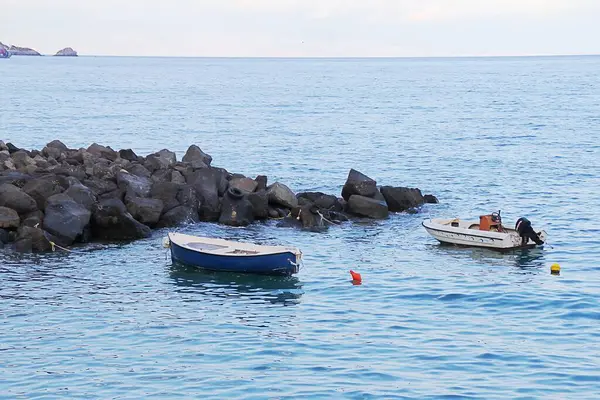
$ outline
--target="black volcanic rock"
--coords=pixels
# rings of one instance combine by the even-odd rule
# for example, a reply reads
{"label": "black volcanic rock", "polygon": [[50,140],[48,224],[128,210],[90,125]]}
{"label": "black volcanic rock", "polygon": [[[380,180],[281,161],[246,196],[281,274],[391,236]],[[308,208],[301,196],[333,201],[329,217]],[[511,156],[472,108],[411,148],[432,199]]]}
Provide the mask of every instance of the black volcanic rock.
{"label": "black volcanic rock", "polygon": [[151,227],[157,224],[161,216],[163,209],[163,202],[158,199],[142,198],[138,197],[128,198],[127,207],[128,212],[133,216],[133,218],[141,223]]}
{"label": "black volcanic rock", "polygon": [[76,202],[68,195],[62,193],[48,197],[43,224],[44,230],[57,237],[66,245],[69,245],[84,235],[85,228],[89,225],[91,215],[90,211],[80,204]]}
{"label": "black volcanic rock", "polygon": [[438,198],[436,196],[429,194],[427,194],[423,196],[426,203],[433,204],[438,204],[439,202]]}
{"label": "black volcanic rock", "polygon": [[385,186],[378,190],[376,181],[352,169],[341,194],[349,200],[321,192],[307,192],[296,194],[280,181],[267,187],[267,175],[260,175],[251,179],[240,173],[230,173],[226,169],[211,166],[212,158],[196,146],[191,146],[180,162],[174,152],[164,149],[145,157],[139,156],[131,149],[116,151],[110,147],[94,143],[87,148],[71,149],[59,140],[50,141],[41,149],[26,150],[0,140],[0,247],[22,251],[49,251],[52,243],[64,246],[96,240],[128,240],[149,237],[151,228],[171,227],[187,223],[214,222],[234,226],[246,226],[257,220],[272,218],[280,219],[284,225],[319,231],[327,227],[355,217],[385,219],[390,212],[406,210],[418,212],[418,207],[425,202],[438,202],[433,195],[423,196],[419,189]]}
{"label": "black volcanic rock", "polygon": [[381,188],[381,192],[387,203],[390,211],[395,212],[401,212],[418,207],[425,203],[425,200],[420,190],[416,188],[382,186]]}
{"label": "black volcanic rock", "polygon": [[219,219],[219,223],[231,226],[246,226],[250,224],[254,221],[253,204],[249,201],[246,193],[242,190],[235,187],[230,187],[223,198],[221,209],[221,214]]}
{"label": "black volcanic rock", "polygon": [[15,210],[5,207],[0,206],[0,228],[7,228],[7,229],[20,227],[20,220],[19,216]]}
{"label": "black volcanic rock", "polygon": [[276,206],[282,206],[290,209],[298,206],[298,201],[295,194],[286,185],[276,182],[267,188],[267,193],[269,197],[269,203]]}
{"label": "black volcanic rock", "polygon": [[186,206],[178,206],[163,214],[158,224],[159,228],[175,226],[190,223],[195,223],[199,221],[197,212],[191,208]]}
{"label": "black volcanic rock", "polygon": [[351,195],[348,204],[348,211],[352,214],[363,217],[375,219],[383,219],[388,218],[389,210],[386,202],[364,196],[356,195]]}
{"label": "black volcanic rock", "polygon": [[209,167],[212,161],[212,157],[204,152],[196,145],[191,145],[188,149],[182,160],[184,162],[190,163],[194,168],[204,168]]}
{"label": "black volcanic rock", "polygon": [[123,149],[119,151],[119,156],[123,159],[133,162],[138,160],[138,157],[133,150],[129,149]]}
{"label": "black volcanic rock", "polygon": [[11,208],[20,214],[24,214],[36,211],[38,206],[34,198],[33,198],[19,188],[11,184],[0,184],[0,206]]}
{"label": "black volcanic rock", "polygon": [[129,240],[150,237],[150,228],[134,219],[132,215],[128,212],[126,207],[119,199],[108,199],[101,201],[94,206],[92,217],[92,231],[95,237],[108,240]]}
{"label": "black volcanic rock", "polygon": [[52,247],[43,230],[39,228],[26,226],[21,226],[17,231],[17,236],[13,246],[15,250],[22,252],[43,252],[50,251]]}
{"label": "black volcanic rock", "polygon": [[372,197],[376,194],[377,190],[376,181],[358,171],[354,169],[351,169],[348,176],[347,180],[343,188],[342,192],[342,196],[347,202],[351,195],[358,195],[366,197]]}
{"label": "black volcanic rock", "polygon": [[248,194],[248,200],[252,205],[254,218],[258,220],[267,219],[269,216],[269,209],[268,194],[265,189],[259,191]]}
{"label": "black volcanic rock", "polygon": [[63,190],[55,176],[51,175],[49,176],[39,177],[28,182],[28,183],[21,189],[36,201],[38,209],[43,210],[46,206],[46,200],[53,195],[61,193]]}

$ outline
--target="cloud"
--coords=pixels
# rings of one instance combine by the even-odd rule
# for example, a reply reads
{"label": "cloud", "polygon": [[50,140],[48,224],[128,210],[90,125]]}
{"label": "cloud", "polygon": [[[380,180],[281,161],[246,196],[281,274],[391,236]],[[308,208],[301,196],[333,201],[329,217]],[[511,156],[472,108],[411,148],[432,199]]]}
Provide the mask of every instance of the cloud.
{"label": "cloud", "polygon": [[286,13],[299,13],[320,18],[334,17],[352,14],[365,17],[379,16],[381,20],[386,19],[399,21],[404,20],[414,21],[423,20],[448,20],[466,17],[484,17],[504,14],[541,16],[583,6],[594,4],[594,0],[225,0],[220,3],[226,8],[233,9],[241,9],[254,12]]}
{"label": "cloud", "polygon": [[505,15],[520,16],[525,16],[543,18],[549,15],[565,11],[574,6],[573,2],[566,0],[496,0],[478,1],[466,0],[444,1],[437,0],[433,1],[424,1],[406,16],[408,20],[417,22],[422,21],[442,21],[472,18],[482,18]]}
{"label": "cloud", "polygon": [[[598,46],[591,38],[599,36],[600,29],[594,21],[600,18],[600,3],[595,0],[130,0],[53,0],[0,0],[4,6],[0,41],[31,46],[50,53],[67,46],[75,47],[83,54],[223,56],[316,56],[363,55],[402,56],[486,54],[509,53],[521,54],[556,48],[550,52],[561,53],[575,51],[600,52]],[[512,31],[521,33],[522,37],[513,37]]]}

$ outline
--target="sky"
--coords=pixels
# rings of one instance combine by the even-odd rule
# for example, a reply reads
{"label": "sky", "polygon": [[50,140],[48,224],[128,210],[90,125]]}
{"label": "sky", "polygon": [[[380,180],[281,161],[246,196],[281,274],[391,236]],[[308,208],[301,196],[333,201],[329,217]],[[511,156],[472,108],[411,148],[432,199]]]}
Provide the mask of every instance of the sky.
{"label": "sky", "polygon": [[600,0],[0,0],[0,42],[34,48],[45,54],[52,54],[64,47],[72,47],[82,55],[260,57],[419,57],[600,54]]}

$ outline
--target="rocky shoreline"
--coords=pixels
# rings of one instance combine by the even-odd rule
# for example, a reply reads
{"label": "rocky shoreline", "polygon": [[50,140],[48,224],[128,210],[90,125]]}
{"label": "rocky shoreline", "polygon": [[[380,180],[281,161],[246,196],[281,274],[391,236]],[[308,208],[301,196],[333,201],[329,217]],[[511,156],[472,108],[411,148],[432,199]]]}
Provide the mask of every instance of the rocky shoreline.
{"label": "rocky shoreline", "polygon": [[86,149],[70,149],[60,141],[54,139],[41,150],[25,150],[0,140],[0,248],[18,252],[50,252],[55,244],[65,247],[78,243],[87,243],[99,240],[118,241],[134,240],[150,236],[152,228],[172,227],[187,223],[212,222],[233,226],[245,226],[260,220],[281,219],[281,225],[309,229],[321,229],[355,218],[386,219],[390,212],[415,210],[426,202],[438,203],[433,195],[423,195],[419,189],[385,186],[379,188],[376,181],[352,168],[340,196],[316,192],[294,193],[280,181],[269,185],[267,176],[262,175],[252,178],[212,166],[212,157],[195,145],[191,145],[180,162],[174,152],[164,149],[144,157],[136,155],[131,149],[117,150],[94,143]]}

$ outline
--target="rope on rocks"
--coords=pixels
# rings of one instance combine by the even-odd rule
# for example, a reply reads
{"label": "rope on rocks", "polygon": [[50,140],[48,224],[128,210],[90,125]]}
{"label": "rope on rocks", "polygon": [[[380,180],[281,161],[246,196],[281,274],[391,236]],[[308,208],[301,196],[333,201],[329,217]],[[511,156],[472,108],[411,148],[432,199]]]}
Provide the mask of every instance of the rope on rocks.
{"label": "rope on rocks", "polygon": [[[324,215],[319,212],[321,211],[317,211],[317,214],[321,217],[321,221],[323,221],[323,220],[333,225],[340,225],[340,223],[335,222],[328,219],[323,216]],[[302,212],[302,209],[300,209],[298,215],[296,219],[299,220],[300,220]]]}
{"label": "rope on rocks", "polygon": [[45,231],[43,231],[44,236],[46,240],[47,240],[51,247],[51,251],[54,252],[56,252],[56,248],[60,249],[66,252],[73,253],[79,253],[79,251],[75,251],[59,245],[57,244],[49,238]]}
{"label": "rope on rocks", "polygon": [[55,252],[57,250],[54,248],[58,248],[62,250],[67,252],[71,252],[72,253],[73,251],[67,248],[61,246],[51,241],[49,241],[49,242],[51,246],[52,252]]}
{"label": "rope on rocks", "polygon": [[321,217],[321,219],[331,224],[336,225],[340,225],[340,223],[332,221],[326,218],[318,211],[317,210],[317,214]]}

